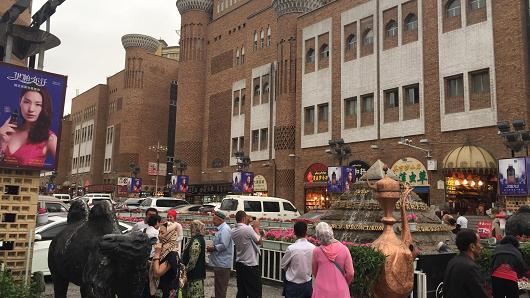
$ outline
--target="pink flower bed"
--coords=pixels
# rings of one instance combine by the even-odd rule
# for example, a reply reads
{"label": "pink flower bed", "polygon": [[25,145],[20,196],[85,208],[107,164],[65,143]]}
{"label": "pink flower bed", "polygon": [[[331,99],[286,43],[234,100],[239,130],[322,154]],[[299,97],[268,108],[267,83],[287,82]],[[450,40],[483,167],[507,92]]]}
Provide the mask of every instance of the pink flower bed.
{"label": "pink flower bed", "polygon": [[[293,229],[284,229],[286,230],[278,229],[274,229],[266,232],[264,236],[266,240],[277,241],[290,242],[292,243],[296,241],[296,237]],[[371,246],[371,243],[361,244],[351,242],[343,241],[341,243],[347,246]],[[313,236],[307,236],[308,241],[317,246],[320,246],[320,241]]]}
{"label": "pink flower bed", "polygon": [[140,222],[144,220],[145,219],[141,217],[127,216],[117,216],[117,219],[121,221],[130,222]]}

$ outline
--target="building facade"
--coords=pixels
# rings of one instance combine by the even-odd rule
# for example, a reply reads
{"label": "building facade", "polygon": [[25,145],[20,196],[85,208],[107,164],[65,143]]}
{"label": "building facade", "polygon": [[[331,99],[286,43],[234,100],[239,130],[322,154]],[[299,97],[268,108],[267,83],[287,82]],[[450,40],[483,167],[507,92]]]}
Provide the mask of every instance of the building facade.
{"label": "building facade", "polygon": [[[497,121],[519,119],[529,122],[528,1],[516,0],[507,5],[501,1],[483,0],[337,0],[333,1],[315,0],[177,0],[176,4],[182,17],[175,150],[179,158],[187,162],[191,185],[198,185],[191,196],[223,195],[223,190],[216,191],[215,185],[229,183],[236,168],[235,152],[242,152],[253,161],[248,170],[265,177],[268,194],[291,199],[300,210],[325,207],[330,196],[325,187],[327,179],[320,177],[328,166],[339,166],[339,161],[329,151],[328,141],[342,139],[351,149],[351,155],[344,158],[344,165],[362,162],[369,165],[380,159],[391,167],[405,181],[422,182],[418,189],[424,200],[432,204],[451,203],[451,207],[472,214],[496,201],[496,159],[511,156],[497,132]],[[408,171],[412,160],[416,172]],[[322,181],[314,181],[315,173]],[[423,151],[407,145],[419,146]]]}
{"label": "building facade", "polygon": [[[156,153],[148,148],[152,145],[165,145],[167,141],[167,132],[171,82],[177,80],[178,58],[178,49],[168,48],[166,43],[148,36],[137,34],[129,34],[122,37],[122,41],[125,51],[125,69],[107,78],[106,84],[100,84],[77,96],[72,101],[71,115],[63,119],[63,134],[56,182],[65,186],[87,187],[93,191],[113,191],[119,177],[130,177],[136,166],[140,169],[137,176],[143,180],[144,189],[153,191],[157,177],[161,186],[165,183],[165,176],[149,176],[148,171],[148,164],[156,161]],[[166,162],[163,154],[161,164]]]}

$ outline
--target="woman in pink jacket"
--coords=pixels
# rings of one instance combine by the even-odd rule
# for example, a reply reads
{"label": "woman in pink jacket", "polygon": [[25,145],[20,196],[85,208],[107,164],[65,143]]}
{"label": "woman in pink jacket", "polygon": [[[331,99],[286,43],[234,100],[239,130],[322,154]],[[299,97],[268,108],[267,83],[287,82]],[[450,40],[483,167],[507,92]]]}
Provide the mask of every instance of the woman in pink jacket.
{"label": "woman in pink jacket", "polygon": [[316,238],[321,242],[320,246],[315,248],[313,252],[312,266],[312,270],[314,278],[312,298],[319,298],[328,297],[339,298],[350,298],[349,285],[352,281],[354,276],[354,270],[351,256],[347,247],[341,243],[334,239],[332,228],[325,222],[321,222],[316,227]]}

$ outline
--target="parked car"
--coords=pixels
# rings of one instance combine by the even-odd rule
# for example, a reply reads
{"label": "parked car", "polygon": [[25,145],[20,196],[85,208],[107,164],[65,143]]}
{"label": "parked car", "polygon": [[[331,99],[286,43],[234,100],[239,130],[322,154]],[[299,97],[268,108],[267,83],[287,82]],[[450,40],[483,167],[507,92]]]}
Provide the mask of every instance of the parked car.
{"label": "parked car", "polygon": [[85,196],[81,198],[87,203],[87,204],[89,208],[91,208],[97,203],[105,200],[110,202],[112,206],[115,206],[116,204],[112,199],[106,196],[105,197]]}
{"label": "parked car", "polygon": [[65,216],[69,210],[69,206],[63,202],[63,201],[52,196],[49,196],[39,195],[38,200],[38,208],[44,208],[48,214],[48,216],[55,216],[60,215]]}
{"label": "parked car", "polygon": [[149,208],[155,208],[159,212],[165,212],[174,207],[182,205],[190,205],[186,200],[169,197],[149,197],[144,200],[140,205],[140,209],[143,213]]}
{"label": "parked car", "polygon": [[88,193],[83,196],[84,197],[104,197],[108,198],[112,200],[113,198],[111,193]]}
{"label": "parked car", "polygon": [[[37,227],[35,231],[35,239],[32,263],[32,273],[40,271],[45,275],[50,275],[50,271],[48,267],[48,251],[52,240],[57,235],[66,227],[67,221],[66,217],[58,216],[50,216],[47,224]],[[123,222],[119,222],[119,226],[122,233],[126,233],[132,230],[132,226]]]}
{"label": "parked car", "polygon": [[188,204],[190,205],[181,205],[171,208],[177,211],[177,213],[189,213],[198,212],[202,205],[192,204]]}
{"label": "parked car", "polygon": [[209,203],[207,204],[203,204],[201,208],[199,208],[199,212],[202,213],[213,212],[219,208],[221,204],[222,203]]}
{"label": "parked car", "polygon": [[220,210],[230,215],[235,215],[239,210],[243,210],[250,216],[258,218],[263,218],[261,217],[276,219],[288,220],[296,218],[300,216],[300,214],[290,201],[281,198],[271,197],[236,195],[230,195],[222,200]]}
{"label": "parked car", "polygon": [[54,197],[61,200],[66,203],[69,203],[71,200],[71,196],[68,194],[53,194],[53,198]]}
{"label": "parked car", "polygon": [[144,198],[129,198],[119,207],[117,209],[129,212],[135,211],[139,210],[141,203],[146,199]]}

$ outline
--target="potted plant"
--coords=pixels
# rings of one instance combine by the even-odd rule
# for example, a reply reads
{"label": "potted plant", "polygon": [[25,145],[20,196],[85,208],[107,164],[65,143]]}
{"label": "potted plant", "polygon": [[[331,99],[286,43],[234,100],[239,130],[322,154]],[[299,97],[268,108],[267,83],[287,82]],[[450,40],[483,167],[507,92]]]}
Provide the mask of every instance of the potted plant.
{"label": "potted plant", "polygon": [[413,232],[417,230],[417,219],[418,219],[416,214],[415,213],[411,213],[407,215],[408,222],[410,231]]}

